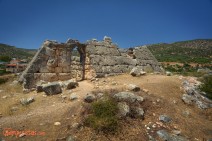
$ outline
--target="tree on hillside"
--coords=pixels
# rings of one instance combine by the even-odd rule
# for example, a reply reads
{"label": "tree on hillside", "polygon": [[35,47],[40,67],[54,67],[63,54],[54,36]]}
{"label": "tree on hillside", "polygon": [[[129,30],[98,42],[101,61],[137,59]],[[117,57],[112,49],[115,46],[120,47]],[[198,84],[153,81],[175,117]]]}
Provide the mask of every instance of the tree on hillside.
{"label": "tree on hillside", "polygon": [[9,62],[11,59],[11,57],[7,56],[0,56],[0,61],[7,62]]}

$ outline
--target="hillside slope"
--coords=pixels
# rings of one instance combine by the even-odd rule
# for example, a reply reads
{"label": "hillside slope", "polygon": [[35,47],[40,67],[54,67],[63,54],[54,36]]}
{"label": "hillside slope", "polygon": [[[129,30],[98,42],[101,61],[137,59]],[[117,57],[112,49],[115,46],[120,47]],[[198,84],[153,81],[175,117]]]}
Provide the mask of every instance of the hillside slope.
{"label": "hillside slope", "polygon": [[0,56],[8,56],[12,58],[26,59],[29,58],[33,57],[33,56],[36,52],[36,50],[34,49],[28,49],[16,48],[16,47],[4,44],[1,44],[0,42]]}
{"label": "hillside slope", "polygon": [[158,60],[160,62],[178,62],[182,63],[186,62],[189,63],[197,63],[201,64],[210,63],[212,62],[212,39],[196,39],[198,40],[185,41],[172,43],[170,44],[165,43],[155,44],[149,45],[147,46],[150,50],[155,56]]}

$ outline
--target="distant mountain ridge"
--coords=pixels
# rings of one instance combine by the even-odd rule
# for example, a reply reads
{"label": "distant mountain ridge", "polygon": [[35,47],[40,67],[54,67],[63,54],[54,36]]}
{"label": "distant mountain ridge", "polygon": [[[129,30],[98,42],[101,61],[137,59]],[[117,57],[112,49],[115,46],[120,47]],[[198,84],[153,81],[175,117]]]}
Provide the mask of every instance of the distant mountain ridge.
{"label": "distant mountain ridge", "polygon": [[[172,43],[162,43],[147,45],[147,46],[159,62],[177,62],[186,63],[184,62],[191,63],[196,63],[205,64],[203,63],[211,64],[212,62],[212,39],[195,39],[197,40],[192,40],[176,42]],[[0,43],[0,56],[8,56],[12,58],[17,58],[21,59],[32,58],[36,52],[38,50],[34,49],[30,49],[16,48],[16,47]]]}
{"label": "distant mountain ridge", "polygon": [[170,44],[166,43],[163,43],[148,45],[147,46],[149,49],[158,60],[160,62],[177,62],[186,63],[184,62],[191,63],[198,63],[202,64],[207,63],[212,63],[212,39],[197,39],[195,40],[183,41],[171,43]]}
{"label": "distant mountain ridge", "polygon": [[0,56],[8,56],[12,58],[16,58],[23,59],[32,58],[36,52],[38,50],[34,49],[29,49],[17,48],[14,46],[12,46],[0,43]]}

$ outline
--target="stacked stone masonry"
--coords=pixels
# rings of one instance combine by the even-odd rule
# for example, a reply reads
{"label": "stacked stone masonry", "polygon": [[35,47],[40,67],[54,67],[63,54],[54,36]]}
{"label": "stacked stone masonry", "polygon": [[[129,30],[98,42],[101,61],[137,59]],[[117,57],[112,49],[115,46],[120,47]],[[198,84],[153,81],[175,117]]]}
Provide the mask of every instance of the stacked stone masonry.
{"label": "stacked stone masonry", "polygon": [[[80,43],[79,41],[70,39],[65,43],[59,43],[55,41],[46,40],[28,65],[26,69],[22,74],[19,81],[23,83],[25,89],[31,89],[36,87],[36,83],[41,80],[49,82],[61,80],[66,80],[74,78],[78,80],[89,79],[96,77],[103,77],[111,75],[115,75],[130,72],[133,67],[138,67],[142,69],[147,72],[152,72],[154,71],[161,72],[161,65],[155,58],[147,48],[148,47],[143,46],[131,48],[127,50],[125,49],[119,49],[117,45],[113,43],[110,37],[104,37],[104,41],[90,40],[85,43]],[[75,54],[78,53],[78,55]]]}

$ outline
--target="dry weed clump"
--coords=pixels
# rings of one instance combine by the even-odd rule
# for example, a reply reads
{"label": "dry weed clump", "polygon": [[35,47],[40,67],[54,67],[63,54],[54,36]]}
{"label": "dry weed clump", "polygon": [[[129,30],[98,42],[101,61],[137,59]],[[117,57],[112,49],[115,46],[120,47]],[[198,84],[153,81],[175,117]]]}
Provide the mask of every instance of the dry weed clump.
{"label": "dry weed clump", "polygon": [[91,108],[91,113],[85,120],[85,125],[86,125],[93,128],[97,131],[99,132],[110,133],[114,133],[117,131],[119,123],[118,125],[118,121],[117,113],[118,109],[117,104],[112,98],[108,98],[104,100],[99,100],[92,103]]}

